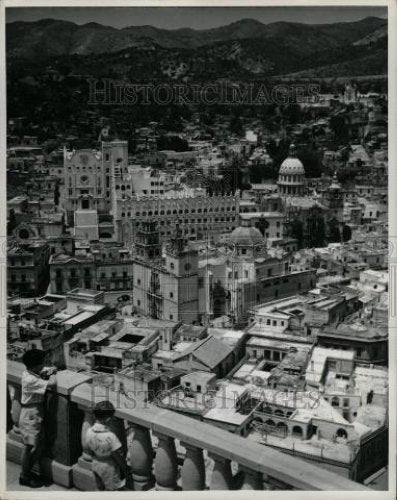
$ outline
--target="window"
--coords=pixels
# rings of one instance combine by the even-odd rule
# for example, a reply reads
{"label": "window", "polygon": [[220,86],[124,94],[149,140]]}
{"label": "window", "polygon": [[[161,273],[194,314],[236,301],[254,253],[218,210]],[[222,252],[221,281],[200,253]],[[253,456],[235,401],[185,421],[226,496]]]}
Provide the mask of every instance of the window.
{"label": "window", "polygon": [[174,295],[173,292],[170,292],[170,298],[173,298]]}

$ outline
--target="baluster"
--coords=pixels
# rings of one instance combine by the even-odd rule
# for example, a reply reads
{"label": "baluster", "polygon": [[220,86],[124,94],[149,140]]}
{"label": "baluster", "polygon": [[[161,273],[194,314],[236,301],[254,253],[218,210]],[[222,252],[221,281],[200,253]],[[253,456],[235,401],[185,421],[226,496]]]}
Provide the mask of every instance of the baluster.
{"label": "baluster", "polygon": [[155,466],[156,490],[163,491],[169,491],[176,490],[177,486],[177,456],[174,439],[170,437],[160,434],[156,434],[159,440],[158,446],[155,459]]}
{"label": "baluster", "polygon": [[109,427],[114,433],[115,433],[122,445],[122,452],[124,457],[126,458],[127,454],[127,439],[125,425],[124,420],[116,417],[112,417]]}
{"label": "baluster", "polygon": [[276,490],[276,489],[269,476],[265,474],[263,474],[263,483],[262,481],[263,489],[266,490],[272,491]]}
{"label": "baluster", "polygon": [[11,409],[11,411],[13,426],[12,430],[16,435],[20,435],[19,422],[20,415],[21,411],[21,386],[19,385],[13,385],[14,393],[12,400]]}
{"label": "baluster", "polygon": [[130,428],[133,433],[132,441],[129,448],[129,460],[132,471],[134,486],[136,491],[142,491],[150,489],[154,483],[154,479],[152,471],[153,465],[153,448],[149,429],[139,425],[130,423]]}
{"label": "baluster", "polygon": [[196,491],[205,489],[205,467],[202,449],[196,447],[186,443],[180,443],[186,450],[186,454],[181,472],[182,484],[182,489],[188,491]]}
{"label": "baluster", "polygon": [[23,447],[22,437],[20,431],[19,425],[19,421],[21,410],[21,386],[16,384],[12,384],[9,389],[7,386],[7,390],[11,389],[12,393],[11,406],[10,412],[11,410],[12,427],[7,436],[7,459],[13,462],[21,464],[21,459]]}
{"label": "baluster", "polygon": [[244,474],[243,483],[241,487],[242,490],[263,490],[263,481],[262,474],[240,465],[239,468]]}
{"label": "baluster", "polygon": [[78,406],[84,413],[84,420],[82,425],[81,434],[82,455],[79,458],[77,463],[73,467],[73,485],[80,490],[87,491],[92,491],[97,489],[95,478],[91,469],[92,467],[92,456],[87,447],[86,436],[87,430],[94,424],[94,418],[92,409],[86,407]]}
{"label": "baluster", "polygon": [[92,456],[87,446],[86,435],[89,428],[93,425],[94,421],[93,410],[86,408],[81,408],[84,412],[84,420],[82,425],[81,434],[82,454],[81,458],[87,462],[92,462]]}
{"label": "baluster", "polygon": [[220,456],[213,454],[209,454],[210,458],[214,459],[214,466],[211,478],[210,490],[228,490],[232,489],[233,485],[233,477],[231,469],[231,461]]}
{"label": "baluster", "polygon": [[7,419],[6,423],[7,429],[7,434],[13,427],[12,410],[12,402],[8,385],[6,386],[7,398]]}

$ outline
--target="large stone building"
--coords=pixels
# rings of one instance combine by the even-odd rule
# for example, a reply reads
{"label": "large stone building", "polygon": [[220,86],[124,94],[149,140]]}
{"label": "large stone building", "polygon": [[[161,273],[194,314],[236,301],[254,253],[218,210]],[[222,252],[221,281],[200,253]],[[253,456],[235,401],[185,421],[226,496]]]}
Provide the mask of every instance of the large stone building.
{"label": "large stone building", "polygon": [[108,143],[103,142],[101,151],[86,149],[75,151],[64,151],[64,180],[63,187],[64,191],[62,195],[63,207],[66,212],[69,224],[74,225],[74,211],[78,208],[95,210],[99,213],[110,213],[112,206],[112,191],[114,184],[114,177],[118,175],[120,171],[126,170],[128,161],[127,141],[113,141]]}
{"label": "large stone building", "polygon": [[198,319],[198,252],[188,248],[179,228],[176,235],[165,248],[165,258],[163,258],[159,236],[155,223],[149,222],[144,224],[137,236],[136,247],[137,256],[133,266],[134,285],[133,302],[136,310],[152,318],[192,323]]}
{"label": "large stone building", "polygon": [[203,257],[200,262],[199,279],[199,294],[201,319],[205,322],[223,315],[229,316],[231,324],[245,324],[248,319],[248,309],[254,305],[306,291],[315,286],[315,269],[308,269],[291,273],[288,253],[279,252],[271,254],[267,252],[266,240],[258,229],[248,225],[236,228],[227,239],[227,249],[210,258]]}
{"label": "large stone building", "polygon": [[[155,216],[159,221],[159,232],[161,240],[169,240],[172,236],[176,222],[179,221],[184,236],[191,240],[215,238],[222,233],[229,232],[236,227],[239,208],[239,195],[219,195],[208,197],[204,188],[190,188],[180,185],[175,189],[178,179],[171,173],[137,165],[128,165],[128,147],[126,141],[102,142],[102,150],[64,151],[63,207],[70,225],[75,225],[75,211],[88,211],[97,212],[99,227],[101,216],[109,215],[113,217],[114,230],[118,241],[131,243],[142,223],[149,221]],[[89,230],[77,230],[77,235],[97,235],[95,224],[90,224]]]}
{"label": "large stone building", "polygon": [[239,195],[219,195],[208,197],[202,189],[189,188],[181,191],[172,191],[162,195],[144,196],[132,195],[117,199],[113,215],[118,240],[127,242],[132,240],[143,223],[149,221],[154,217],[158,220],[160,240],[168,240],[172,237],[176,223],[178,223],[185,238],[190,240],[207,239],[217,239],[220,234],[229,232],[237,226],[237,217],[239,209]]}

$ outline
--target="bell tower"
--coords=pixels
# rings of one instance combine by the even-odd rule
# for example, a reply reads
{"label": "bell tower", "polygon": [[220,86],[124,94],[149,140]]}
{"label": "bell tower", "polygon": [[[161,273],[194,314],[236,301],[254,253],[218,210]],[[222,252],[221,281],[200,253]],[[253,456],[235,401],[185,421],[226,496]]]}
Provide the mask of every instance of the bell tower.
{"label": "bell tower", "polygon": [[166,269],[172,274],[179,276],[187,276],[198,273],[198,251],[187,248],[187,241],[183,236],[178,223],[174,234],[166,248]]}
{"label": "bell tower", "polygon": [[157,228],[155,221],[145,221],[137,232],[135,244],[137,257],[142,260],[149,261],[157,260],[161,259],[161,245]]}

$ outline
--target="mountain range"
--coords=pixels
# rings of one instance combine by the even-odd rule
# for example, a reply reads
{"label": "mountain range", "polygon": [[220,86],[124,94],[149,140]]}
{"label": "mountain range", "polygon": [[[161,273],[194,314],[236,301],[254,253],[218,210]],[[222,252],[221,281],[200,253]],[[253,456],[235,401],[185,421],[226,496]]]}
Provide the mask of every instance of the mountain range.
{"label": "mountain range", "polygon": [[201,77],[205,74],[221,77],[247,77],[254,75],[281,75],[303,71],[315,72],[316,68],[321,68],[321,75],[330,76],[338,73],[338,67],[343,68],[343,73],[371,75],[387,73],[387,19],[369,17],[359,21],[318,25],[287,22],[264,24],[253,19],[244,19],[225,26],[203,30],[184,28],[173,30],[160,29],[152,26],[132,26],[120,29],[95,23],[79,25],[72,22],[50,19],[31,22],[14,22],[6,24],[6,45],[8,65],[12,67],[22,61],[29,61],[30,65],[66,63],[71,71],[101,75],[105,67],[116,77],[130,77],[135,68],[139,68],[143,76],[178,79],[186,76],[190,78]]}

